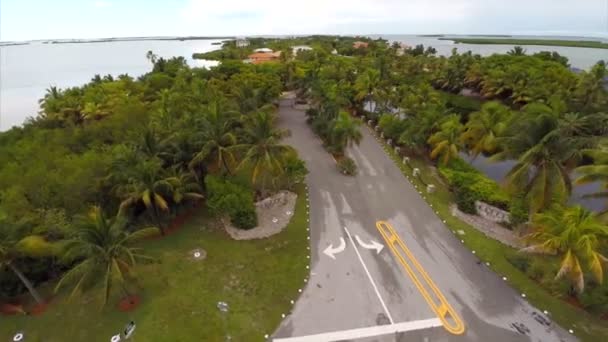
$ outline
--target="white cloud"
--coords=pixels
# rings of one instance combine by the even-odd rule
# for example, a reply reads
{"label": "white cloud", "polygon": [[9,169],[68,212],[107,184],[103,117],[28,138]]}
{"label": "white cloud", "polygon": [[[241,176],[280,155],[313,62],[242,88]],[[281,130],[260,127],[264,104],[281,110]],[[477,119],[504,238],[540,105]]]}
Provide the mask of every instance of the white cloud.
{"label": "white cloud", "polygon": [[97,8],[102,8],[109,7],[113,4],[107,1],[99,0],[101,1],[95,1],[93,5]]}

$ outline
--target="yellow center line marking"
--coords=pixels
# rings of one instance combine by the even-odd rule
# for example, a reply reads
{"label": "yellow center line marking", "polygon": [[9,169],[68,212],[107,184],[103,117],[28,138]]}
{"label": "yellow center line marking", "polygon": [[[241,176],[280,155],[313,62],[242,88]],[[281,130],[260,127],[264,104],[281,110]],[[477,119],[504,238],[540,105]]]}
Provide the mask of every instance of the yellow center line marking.
{"label": "yellow center line marking", "polygon": [[433,311],[441,321],[445,329],[449,332],[456,335],[464,333],[465,329],[464,323],[426,272],[403,242],[390,223],[383,221],[377,221],[376,226],[380,233],[395,256],[397,260],[402,266]]}

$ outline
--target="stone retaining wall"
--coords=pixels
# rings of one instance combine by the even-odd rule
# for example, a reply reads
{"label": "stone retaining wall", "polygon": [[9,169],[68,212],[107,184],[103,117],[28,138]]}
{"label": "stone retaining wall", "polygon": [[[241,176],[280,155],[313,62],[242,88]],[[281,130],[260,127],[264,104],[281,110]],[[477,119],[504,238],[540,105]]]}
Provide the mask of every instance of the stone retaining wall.
{"label": "stone retaining wall", "polygon": [[493,221],[491,221],[481,216],[467,214],[459,210],[454,203],[451,207],[451,214],[473,227],[487,236],[503,243],[517,249],[522,248],[523,246],[521,239],[512,231],[504,227]]}
{"label": "stone retaining wall", "polygon": [[480,201],[475,201],[475,205],[478,215],[490,221],[494,222],[499,223],[503,222],[508,223],[510,222],[510,213],[508,212]]}

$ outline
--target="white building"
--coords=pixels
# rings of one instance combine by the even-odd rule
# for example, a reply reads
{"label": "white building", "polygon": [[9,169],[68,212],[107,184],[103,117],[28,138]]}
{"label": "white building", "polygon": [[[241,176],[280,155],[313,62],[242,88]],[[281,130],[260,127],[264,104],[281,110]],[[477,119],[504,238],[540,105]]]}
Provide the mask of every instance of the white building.
{"label": "white building", "polygon": [[254,50],[255,53],[273,53],[273,50],[268,48],[259,48]]}
{"label": "white building", "polygon": [[237,38],[235,42],[236,43],[236,47],[240,48],[249,46],[249,41],[245,38]]}
{"label": "white building", "polygon": [[313,50],[312,47],[305,45],[297,45],[299,46],[294,46],[292,47],[293,55],[296,56],[297,56],[298,52],[303,51],[308,51]]}

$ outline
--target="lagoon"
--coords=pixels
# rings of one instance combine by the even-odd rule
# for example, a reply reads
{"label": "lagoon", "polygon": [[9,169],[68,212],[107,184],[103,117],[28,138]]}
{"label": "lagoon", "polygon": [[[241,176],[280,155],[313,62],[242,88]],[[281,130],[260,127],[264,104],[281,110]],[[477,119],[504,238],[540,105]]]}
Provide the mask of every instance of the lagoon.
{"label": "lagoon", "polygon": [[29,117],[36,116],[39,109],[38,100],[44,96],[46,90],[49,86],[66,87],[79,86],[89,81],[95,74],[116,76],[125,73],[137,77],[151,70],[151,64],[146,58],[147,51],[151,50],[160,57],[184,56],[190,66],[210,66],[216,63],[211,61],[192,60],[192,53],[210,51],[218,48],[218,45],[211,45],[222,40],[143,40],[139,41],[123,41],[86,43],[46,44],[42,42],[33,42],[23,45],[0,46],[0,131],[5,131],[16,125],[20,125]]}

